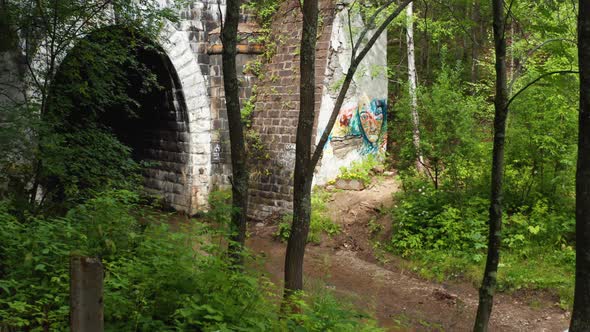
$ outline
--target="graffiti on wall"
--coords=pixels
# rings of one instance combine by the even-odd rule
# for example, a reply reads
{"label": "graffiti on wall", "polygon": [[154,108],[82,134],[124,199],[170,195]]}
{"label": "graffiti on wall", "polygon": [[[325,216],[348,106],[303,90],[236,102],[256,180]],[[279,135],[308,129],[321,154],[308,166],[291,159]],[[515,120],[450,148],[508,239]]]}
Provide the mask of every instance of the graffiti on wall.
{"label": "graffiti on wall", "polygon": [[366,154],[379,152],[385,150],[387,138],[387,104],[385,99],[374,99],[370,100],[366,96],[356,104],[350,103],[343,106],[340,111],[336,122],[330,136],[330,141],[339,141],[352,138],[358,138],[362,140],[361,154]]}
{"label": "graffiti on wall", "polygon": [[281,154],[277,155],[278,164],[282,166],[283,167],[289,168],[293,168],[295,164],[295,159],[296,145],[292,143],[287,143],[284,147],[284,152]]}

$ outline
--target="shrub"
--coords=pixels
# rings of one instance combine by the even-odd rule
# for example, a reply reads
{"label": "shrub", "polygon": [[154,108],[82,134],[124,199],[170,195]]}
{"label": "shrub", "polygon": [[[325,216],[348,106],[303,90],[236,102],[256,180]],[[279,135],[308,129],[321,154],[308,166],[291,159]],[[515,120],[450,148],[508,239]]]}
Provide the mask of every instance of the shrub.
{"label": "shrub", "polygon": [[[0,328],[22,330],[67,330],[69,310],[69,258],[71,253],[100,256],[105,267],[104,302],[105,300],[105,331],[171,331],[186,330],[213,331],[282,331],[292,327],[302,331],[351,331],[373,326],[372,322],[326,293],[305,298],[303,313],[289,315],[280,321],[276,304],[280,301],[277,288],[257,271],[249,268],[238,270],[228,264],[225,251],[210,241],[211,228],[194,220],[181,224],[178,229],[171,230],[164,214],[160,218],[151,210],[144,212],[145,207],[139,206],[137,194],[126,191],[110,191],[98,195],[71,210],[62,218],[31,218],[20,220],[13,216],[9,204],[0,201],[0,235],[4,239],[0,250]],[[227,195],[220,193],[220,203],[210,214],[221,218],[227,202]]]}
{"label": "shrub", "polygon": [[371,154],[370,154],[365,157],[359,161],[353,161],[350,167],[340,167],[340,173],[338,177],[342,179],[353,180],[357,180],[362,182],[366,185],[370,183],[373,175],[372,170],[375,166],[380,165],[381,163],[378,158]]}
{"label": "shrub", "polygon": [[396,196],[399,202],[397,208],[393,210],[393,217],[395,221],[392,238],[392,247],[404,256],[411,256],[422,250],[428,250],[433,249],[463,251],[472,253],[474,260],[480,260],[482,256],[482,251],[486,246],[486,240],[487,200],[476,197],[469,198],[462,205],[456,205],[449,201],[447,196],[444,192],[432,189],[432,187],[426,185],[416,190],[403,193]]}
{"label": "shrub", "polygon": [[[329,216],[326,202],[329,198],[331,194],[325,191],[317,189],[312,193],[311,202],[312,206],[311,209],[310,228],[308,236],[308,242],[320,243],[322,232],[332,236],[339,233],[340,229],[339,225],[333,222]],[[282,218],[274,235],[283,241],[287,241],[289,237],[293,218],[293,214],[286,214]]]}
{"label": "shrub", "polygon": [[287,327],[289,331],[318,331],[349,332],[364,331],[362,332],[377,331],[383,331],[376,326],[376,322],[367,315],[354,309],[351,305],[338,300],[329,292],[324,290],[310,295],[303,295],[297,302],[302,309],[302,314],[293,313],[288,316]]}

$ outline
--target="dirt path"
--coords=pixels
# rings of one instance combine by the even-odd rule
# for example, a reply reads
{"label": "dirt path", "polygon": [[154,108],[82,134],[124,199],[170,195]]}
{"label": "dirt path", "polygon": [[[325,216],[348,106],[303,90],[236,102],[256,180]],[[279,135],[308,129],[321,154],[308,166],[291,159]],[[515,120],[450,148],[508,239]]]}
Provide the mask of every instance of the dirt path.
{"label": "dirt path", "polygon": [[[389,238],[391,221],[389,214],[380,212],[393,205],[392,192],[397,190],[398,184],[393,177],[385,177],[363,191],[344,191],[334,193],[329,208],[333,220],[341,225],[343,232],[334,238],[323,241],[321,245],[307,245],[305,261],[306,286],[319,285],[333,289],[338,294],[350,300],[363,310],[376,316],[380,325],[392,331],[471,331],[478,300],[477,291],[472,285],[463,283],[441,284],[426,281],[401,268],[401,259],[391,256],[389,262],[384,264],[377,261],[370,229],[380,231],[376,238]],[[528,305],[527,299],[500,294],[496,299],[490,327],[490,331],[564,331],[568,324],[568,314],[556,307],[551,301],[541,298],[536,300],[535,308]],[[278,282],[282,281],[285,245],[275,240],[272,235],[276,229],[276,225],[258,224],[250,228],[252,235],[248,241],[248,247],[266,257],[265,266],[272,280]]]}

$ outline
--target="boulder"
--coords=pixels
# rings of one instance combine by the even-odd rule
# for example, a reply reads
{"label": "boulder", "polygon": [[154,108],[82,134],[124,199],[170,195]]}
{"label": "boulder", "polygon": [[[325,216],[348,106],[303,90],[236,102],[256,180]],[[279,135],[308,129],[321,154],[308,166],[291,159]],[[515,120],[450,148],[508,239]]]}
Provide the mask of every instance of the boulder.
{"label": "boulder", "polygon": [[359,191],[365,189],[365,186],[363,182],[359,180],[353,179],[337,179],[336,184],[335,182],[335,187],[342,190],[354,190]]}
{"label": "boulder", "polygon": [[382,165],[376,165],[371,169],[372,173],[376,175],[381,174],[383,174],[385,171],[385,167]]}

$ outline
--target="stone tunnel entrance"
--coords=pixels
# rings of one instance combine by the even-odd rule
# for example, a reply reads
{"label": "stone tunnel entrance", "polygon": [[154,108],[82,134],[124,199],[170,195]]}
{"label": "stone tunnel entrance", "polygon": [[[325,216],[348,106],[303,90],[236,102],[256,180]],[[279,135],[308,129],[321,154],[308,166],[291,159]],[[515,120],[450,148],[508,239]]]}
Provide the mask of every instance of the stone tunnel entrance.
{"label": "stone tunnel entrance", "polygon": [[[191,194],[190,139],[188,111],[178,74],[169,58],[161,48],[120,27],[109,27],[89,36],[72,50],[61,64],[50,92],[48,118],[55,132],[100,130],[111,134],[129,148],[132,159],[142,165],[143,183],[147,192],[161,197],[165,206],[189,210],[191,206]],[[70,101],[71,110],[57,110],[51,107],[51,101],[57,98],[61,101],[54,105],[63,105],[65,99]],[[78,142],[73,140],[67,144],[80,144],[81,149],[93,147],[97,142]],[[62,89],[65,83],[78,87],[78,89]]]}

